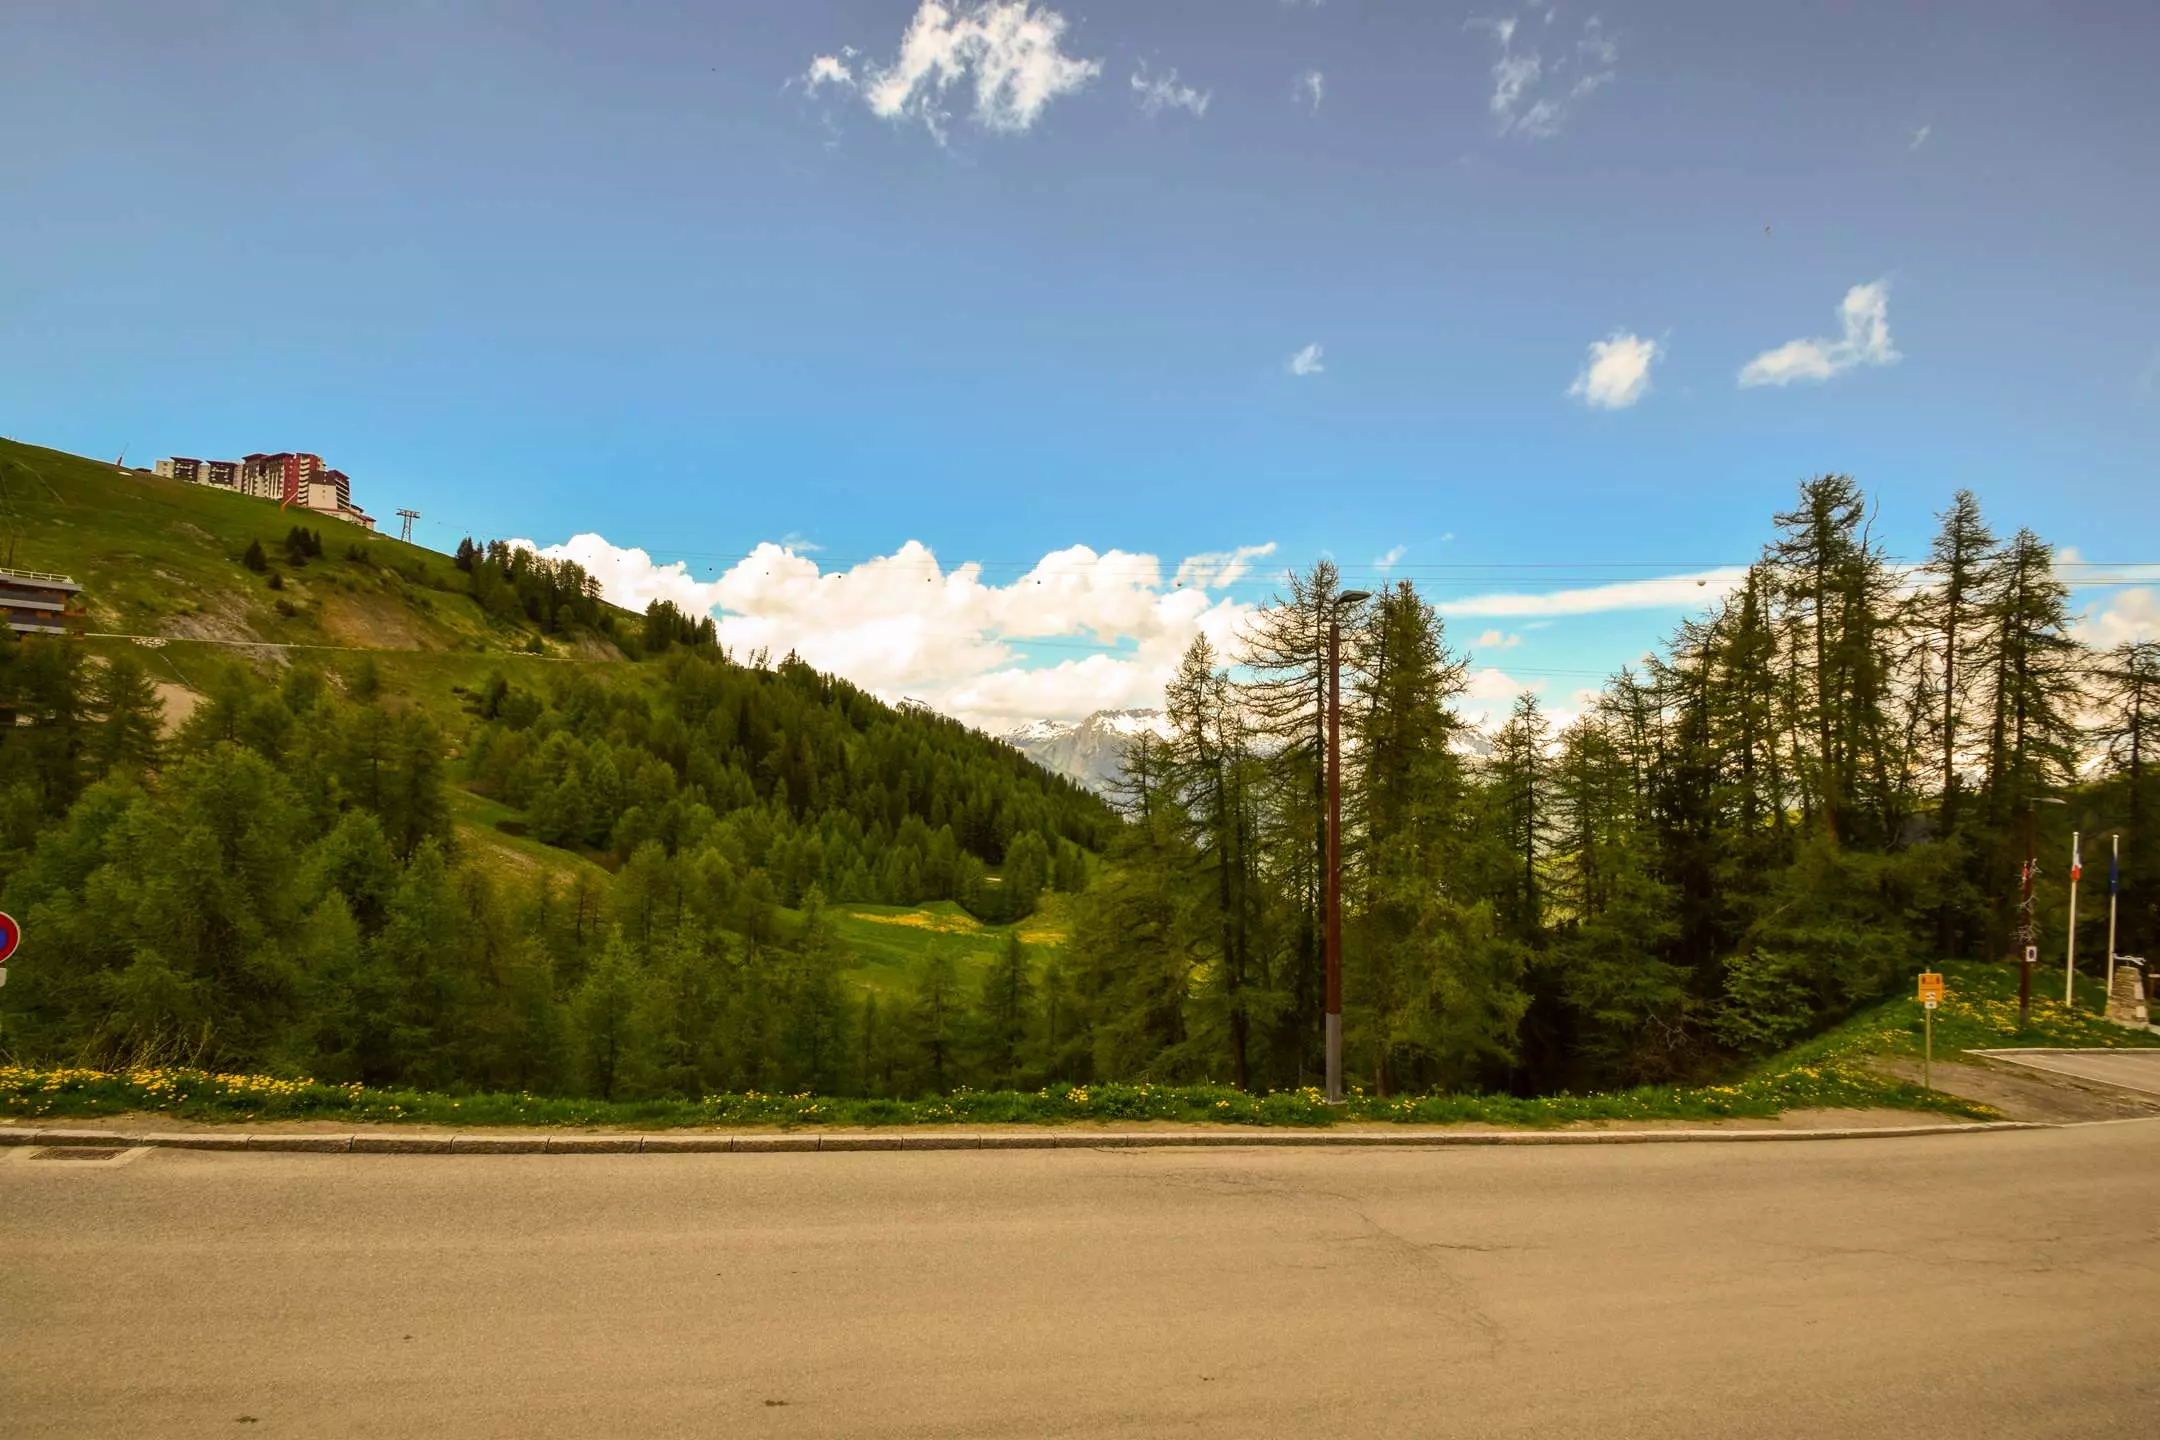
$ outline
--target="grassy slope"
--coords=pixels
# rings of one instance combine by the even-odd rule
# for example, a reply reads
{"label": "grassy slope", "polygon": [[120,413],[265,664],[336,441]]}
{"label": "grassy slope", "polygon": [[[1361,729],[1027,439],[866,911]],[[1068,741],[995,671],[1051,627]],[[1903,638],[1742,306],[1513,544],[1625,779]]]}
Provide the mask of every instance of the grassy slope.
{"label": "grassy slope", "polygon": [[[530,688],[543,688],[568,664],[617,684],[642,684],[647,672],[600,643],[543,639],[544,655],[529,654],[532,628],[487,616],[465,593],[433,587],[456,581],[450,557],[324,517],[283,510],[270,502],[130,471],[52,450],[0,439],[0,560],[12,537],[15,568],[62,572],[84,584],[90,632],[168,637],[165,646],[143,651],[127,640],[91,639],[93,651],[132,649],[148,664],[155,680],[198,691],[214,666],[238,660],[304,659],[349,678],[365,660],[375,665],[387,696],[426,711],[458,747],[472,722],[463,698],[496,671]],[[947,901],[917,911],[868,905],[838,908],[842,938],[861,960],[848,977],[865,990],[894,994],[934,943],[948,945],[965,984],[984,968],[1004,937],[1004,927],[983,927]],[[509,806],[460,790],[453,792],[455,824],[464,849],[501,878],[525,880],[542,871],[560,880],[602,870],[593,860],[497,828],[522,818]],[[297,569],[283,559],[283,539],[295,523],[320,532],[326,555]],[[1039,947],[1062,941],[1064,921],[1053,905],[1022,926],[1024,939]],[[275,591],[240,562],[251,540],[261,542],[285,588]],[[306,648],[277,652],[232,642],[257,642]],[[800,925],[799,913],[785,912],[783,930]],[[356,545],[367,563],[347,558]],[[299,613],[281,614],[280,599]]]}
{"label": "grassy slope", "polygon": [[838,932],[859,963],[849,978],[882,996],[904,992],[910,972],[940,945],[951,954],[963,985],[971,987],[1015,928],[1034,954],[1061,945],[1067,934],[1069,898],[1048,893],[1037,913],[1015,926],[990,926],[975,920],[954,903],[945,900],[914,909],[869,905],[834,906]]}
{"label": "grassy slope", "polygon": [[[2060,993],[2061,973],[2042,964],[2034,975],[2031,1023],[2018,1026],[2017,969],[2010,965],[1973,962],[1944,962],[1945,995],[1934,1022],[1933,1044],[1936,1061],[1955,1061],[1964,1051],[1990,1048],[2063,1047],[2152,1048],[2160,1045],[2160,1036],[2119,1026],[2102,1018],[2103,985],[2080,973],[2074,1010],[2047,996]],[[1920,1059],[1925,1042],[1925,1012],[1909,993],[1879,1001],[1820,1036],[1796,1046],[1759,1069],[1830,1064],[1862,1064],[1878,1055]]]}

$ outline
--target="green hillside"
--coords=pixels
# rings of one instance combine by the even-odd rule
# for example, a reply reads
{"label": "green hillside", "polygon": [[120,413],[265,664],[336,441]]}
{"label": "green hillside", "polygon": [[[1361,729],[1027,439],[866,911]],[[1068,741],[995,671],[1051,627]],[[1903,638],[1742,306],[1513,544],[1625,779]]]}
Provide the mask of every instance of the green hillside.
{"label": "green hillside", "polygon": [[[642,617],[602,604],[582,571],[490,546],[446,556],[276,504],[0,441],[0,561],[82,582],[85,635],[0,646],[0,793],[0,902],[24,921],[32,943],[0,1005],[13,1058],[189,1059],[375,1082],[512,1086],[561,1094],[696,1093],[725,1085],[913,1086],[945,1080],[909,1071],[917,985],[929,985],[933,1050],[1015,932],[1032,968],[1062,944],[1065,903],[1116,822],[1100,801],[1005,746],[944,718],[891,706],[791,658],[772,668],[735,665],[702,626],[664,606]],[[869,996],[885,1007],[885,1038],[855,1025]]]}
{"label": "green hillside", "polygon": [[[489,614],[476,603],[450,557],[339,521],[206,486],[192,485],[49,450],[0,439],[0,564],[67,574],[84,584],[90,631],[212,641],[249,641],[344,650],[524,654],[537,638],[547,656],[617,660],[621,653],[592,636],[543,636],[526,620]],[[285,537],[296,524],[317,531],[323,540],[324,558],[294,565],[284,554]],[[251,542],[260,543],[270,560],[269,571],[254,574],[242,562]]]}

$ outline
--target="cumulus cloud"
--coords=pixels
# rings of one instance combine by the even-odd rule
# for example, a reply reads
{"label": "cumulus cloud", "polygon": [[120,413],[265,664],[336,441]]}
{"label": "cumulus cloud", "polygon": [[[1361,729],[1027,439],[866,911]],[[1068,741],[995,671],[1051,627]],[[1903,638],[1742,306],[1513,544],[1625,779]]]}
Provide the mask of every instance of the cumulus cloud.
{"label": "cumulus cloud", "polygon": [[1928,122],[1920,125],[1913,131],[1908,149],[1915,151],[1925,144],[1932,134],[1932,123]]}
{"label": "cumulus cloud", "polygon": [[1397,544],[1372,562],[1374,569],[1383,575],[1387,575],[1400,562],[1407,552],[1407,546]]}
{"label": "cumulus cloud", "polygon": [[998,734],[1026,719],[1080,719],[1097,709],[1159,705],[1164,682],[1195,634],[1227,651],[1253,608],[1223,593],[1275,547],[1260,544],[1186,558],[1167,581],[1162,563],[1152,555],[1074,546],[1051,553],[1006,584],[987,578],[979,564],[945,568],[929,548],[913,540],[888,555],[827,571],[808,555],[767,542],[711,580],[699,581],[681,562],[659,564],[645,551],[585,533],[555,547],[516,542],[551,558],[572,558],[597,577],[608,600],[635,610],[663,598],[695,614],[715,613],[720,640],[742,658],[762,648],[776,657],[792,650],[813,666],[837,673],[888,700],[913,697]]}
{"label": "cumulus cloud", "polygon": [[1130,79],[1131,87],[1138,97],[1143,113],[1153,116],[1167,108],[1184,109],[1196,117],[1204,117],[1211,100],[1211,93],[1178,83],[1178,72],[1173,67],[1160,75],[1150,76],[1143,61],[1135,70]]}
{"label": "cumulus cloud", "polygon": [[1662,347],[1655,341],[1618,330],[1609,339],[1590,343],[1586,364],[1566,393],[1594,408],[1619,409],[1631,407],[1650,391],[1650,368],[1662,355]]}
{"label": "cumulus cloud", "polygon": [[1304,377],[1324,372],[1325,367],[1322,361],[1323,347],[1317,343],[1310,343],[1298,350],[1286,363],[1287,370],[1292,376]]}
{"label": "cumulus cloud", "polygon": [[1729,594],[1745,581],[1746,566],[1727,566],[1699,572],[1544,593],[1493,593],[1437,602],[1436,608],[1442,615],[1489,618],[1569,616],[1635,610],[1692,609]]}
{"label": "cumulus cloud", "polygon": [[[1585,21],[1572,45],[1550,46],[1549,35],[1525,39],[1517,16],[1475,18],[1467,23],[1470,28],[1483,29],[1493,37],[1499,52],[1492,68],[1493,90],[1487,105],[1500,134],[1544,139],[1557,135],[1580,104],[1616,77],[1618,47],[1594,14]],[[1546,11],[1543,29],[1551,31],[1557,10]]]}
{"label": "cumulus cloud", "polygon": [[1322,103],[1325,95],[1325,75],[1320,71],[1314,68],[1298,76],[1293,86],[1293,100],[1312,114],[1316,114]]}
{"label": "cumulus cloud", "polygon": [[2102,651],[2127,642],[2160,640],[2160,592],[2143,587],[2118,591],[2105,606],[2090,605],[2073,628],[2077,639]]}
{"label": "cumulus cloud", "polygon": [[1478,636],[1472,643],[1475,649],[1508,649],[1520,645],[1522,638],[1519,634],[1505,633],[1497,629],[1488,629]]}
{"label": "cumulus cloud", "polygon": [[946,97],[956,88],[972,90],[972,121],[987,131],[1011,134],[1029,131],[1051,101],[1079,90],[1101,73],[1100,61],[1073,56],[1064,49],[1068,22],[1062,14],[1033,0],[978,0],[950,5],[934,0],[922,0],[891,63],[851,66],[854,50],[814,57],[801,80],[809,93],[829,84],[856,91],[872,113],[886,120],[921,122],[942,145],[951,120]]}
{"label": "cumulus cloud", "polygon": [[1757,356],[1740,370],[1737,382],[1742,386],[1785,385],[1798,381],[1823,381],[1861,365],[1887,365],[1902,358],[1892,345],[1887,322],[1887,280],[1851,286],[1840,305],[1841,333],[1836,339],[1818,338],[1793,340]]}

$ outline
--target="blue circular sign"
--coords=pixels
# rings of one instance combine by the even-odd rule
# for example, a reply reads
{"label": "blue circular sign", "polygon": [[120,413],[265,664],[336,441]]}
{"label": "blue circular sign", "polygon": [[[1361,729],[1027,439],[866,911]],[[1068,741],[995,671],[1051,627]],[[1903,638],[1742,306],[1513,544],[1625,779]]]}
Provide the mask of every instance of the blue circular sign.
{"label": "blue circular sign", "polygon": [[21,938],[21,929],[19,924],[11,917],[0,911],[0,965],[4,965],[19,945]]}

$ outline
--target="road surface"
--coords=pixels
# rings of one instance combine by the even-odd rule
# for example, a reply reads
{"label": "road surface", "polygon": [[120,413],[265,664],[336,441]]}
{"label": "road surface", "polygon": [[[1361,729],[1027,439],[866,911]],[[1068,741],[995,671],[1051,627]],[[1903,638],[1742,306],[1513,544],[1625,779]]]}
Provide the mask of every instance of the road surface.
{"label": "road surface", "polygon": [[49,1436],[1532,1436],[2151,1435],[2160,1403],[2160,1120],[1931,1139],[1471,1151],[1194,1150],[698,1156],[327,1156],[135,1151],[110,1164],[0,1153],[0,1429],[17,1440]]}

